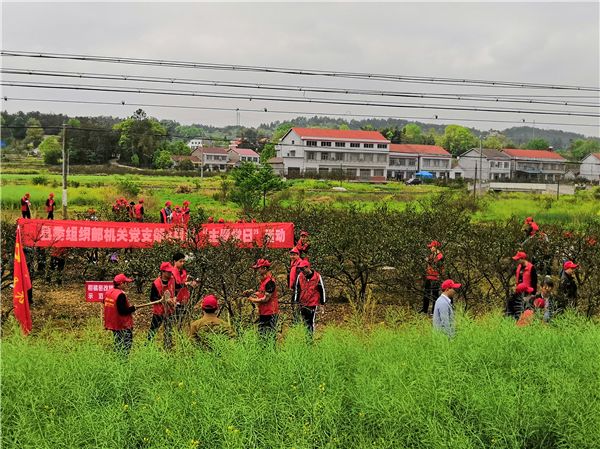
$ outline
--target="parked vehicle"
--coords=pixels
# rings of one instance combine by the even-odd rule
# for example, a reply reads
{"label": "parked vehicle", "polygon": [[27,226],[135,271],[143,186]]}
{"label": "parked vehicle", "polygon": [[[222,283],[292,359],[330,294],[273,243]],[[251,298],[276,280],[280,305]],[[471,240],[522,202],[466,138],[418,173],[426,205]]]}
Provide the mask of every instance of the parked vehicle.
{"label": "parked vehicle", "polygon": [[422,180],[418,178],[413,178],[415,177],[411,178],[404,183],[407,185],[417,185],[422,184]]}

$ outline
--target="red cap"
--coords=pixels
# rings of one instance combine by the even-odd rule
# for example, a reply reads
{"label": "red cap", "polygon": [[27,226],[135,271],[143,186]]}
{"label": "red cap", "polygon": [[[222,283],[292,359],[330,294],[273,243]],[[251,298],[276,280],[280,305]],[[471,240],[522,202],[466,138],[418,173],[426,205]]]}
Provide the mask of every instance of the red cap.
{"label": "red cap", "polygon": [[218,223],[225,223],[224,219],[223,218],[219,218],[218,221]]}
{"label": "red cap", "polygon": [[186,205],[190,205],[190,201],[186,200],[184,202],[183,200],[183,205],[186,206]]}
{"label": "red cap", "polygon": [[428,248],[430,248],[434,247],[439,248],[441,245],[439,241],[433,240],[428,244]]}
{"label": "red cap", "polygon": [[114,282],[117,283],[126,283],[133,282],[133,279],[127,277],[125,274],[121,273],[114,277]]}
{"label": "red cap", "polygon": [[529,294],[533,293],[534,289],[532,287],[528,286],[524,283],[521,283],[516,286],[516,293],[527,293]]}
{"label": "red cap", "polygon": [[306,231],[302,230],[300,233],[300,236],[309,236],[309,233]]}
{"label": "red cap", "polygon": [[570,261],[566,261],[563,265],[563,269],[574,269],[578,268],[579,265],[574,263],[575,262]]}
{"label": "red cap", "polygon": [[446,280],[441,284],[441,286],[442,291],[444,291],[450,289],[456,289],[461,287],[463,285],[462,284],[454,282],[453,280],[450,279]]}
{"label": "red cap", "polygon": [[203,298],[201,305],[201,309],[217,309],[218,307],[218,302],[217,298],[213,295],[208,295]]}
{"label": "red cap", "polygon": [[251,223],[256,223],[256,219],[252,218],[254,219],[251,219]]}
{"label": "red cap", "polygon": [[311,266],[309,261],[305,259],[302,259],[298,264],[298,268],[310,268],[310,266]]}
{"label": "red cap", "polygon": [[290,254],[295,254],[299,255],[300,253],[300,252],[297,247],[295,247],[290,250]]}
{"label": "red cap", "polygon": [[143,199],[139,199],[139,203],[141,204],[145,202],[144,201]]}
{"label": "red cap", "polygon": [[168,207],[166,206],[171,206],[172,204],[172,202],[170,201],[166,201],[165,206]]}
{"label": "red cap", "polygon": [[527,258],[527,254],[526,253],[522,251],[519,251],[511,258],[516,261],[516,260],[525,259]]}
{"label": "red cap", "polygon": [[527,217],[525,220],[526,223],[530,223],[534,221],[533,217]]}
{"label": "red cap", "polygon": [[271,263],[266,259],[258,259],[255,265],[252,266],[252,268],[257,269],[263,267],[267,267],[267,268],[271,266]]}
{"label": "red cap", "polygon": [[160,266],[160,271],[172,272],[173,269],[172,265],[168,262],[162,262]]}
{"label": "red cap", "polygon": [[25,193],[25,197],[29,197],[30,195],[30,193]]}
{"label": "red cap", "polygon": [[208,216],[207,222],[210,223],[214,223],[214,219],[211,215],[209,218]]}
{"label": "red cap", "polygon": [[50,193],[49,196],[52,197],[54,196],[54,193]]}
{"label": "red cap", "polygon": [[534,307],[537,308],[544,308],[545,306],[545,300],[542,298],[536,298],[533,303]]}

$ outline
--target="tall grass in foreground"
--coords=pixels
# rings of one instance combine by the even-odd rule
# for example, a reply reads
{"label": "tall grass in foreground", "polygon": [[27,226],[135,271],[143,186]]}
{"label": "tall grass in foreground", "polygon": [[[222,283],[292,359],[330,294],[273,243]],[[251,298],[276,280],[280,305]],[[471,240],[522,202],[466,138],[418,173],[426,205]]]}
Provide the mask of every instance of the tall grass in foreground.
{"label": "tall grass in foreground", "polygon": [[91,331],[80,340],[57,334],[33,340],[11,335],[2,342],[2,446],[6,448],[292,448],[597,448],[600,444],[600,329],[588,322],[569,317],[551,326],[536,325],[517,329],[513,322],[492,317],[476,323],[464,319],[459,322],[457,338],[450,340],[431,331],[428,321],[393,330],[381,328],[368,333],[329,327],[313,345],[307,344],[302,329],[292,329],[276,350],[262,347],[251,331],[236,341],[216,340],[214,352],[200,351],[180,341],[173,354],[143,344],[141,334],[128,361],[121,360],[108,349],[109,335]]}

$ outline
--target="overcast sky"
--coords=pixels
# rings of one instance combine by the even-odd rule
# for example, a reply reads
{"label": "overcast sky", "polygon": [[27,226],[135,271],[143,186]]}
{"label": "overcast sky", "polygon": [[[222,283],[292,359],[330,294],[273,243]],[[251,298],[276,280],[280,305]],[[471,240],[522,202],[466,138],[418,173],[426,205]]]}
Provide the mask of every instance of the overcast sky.
{"label": "overcast sky", "polygon": [[[598,3],[177,3],[6,3],[2,3],[2,50],[13,50],[83,54],[345,71],[512,81],[598,87],[600,83],[599,16]],[[124,93],[80,92],[3,87],[3,108],[10,112],[36,110],[74,115],[103,115],[128,116],[137,108],[132,105],[93,105],[18,101],[10,98],[55,99],[251,109],[362,114],[411,118],[420,117],[422,121],[444,123],[458,123],[483,129],[503,129],[518,124],[473,122],[466,119],[536,121],[536,126],[574,131],[596,136],[600,135],[599,118],[521,115],[513,113],[455,112],[428,109],[286,103],[182,97]],[[2,67],[184,78],[322,86],[335,86],[417,92],[512,94],[541,94],[530,90],[462,89],[453,86],[432,87],[427,85],[231,72],[2,57]],[[143,107],[149,114],[158,118],[220,126],[237,123],[236,112],[151,107]],[[255,126],[261,123],[292,118],[295,114],[240,112],[241,125]],[[67,83],[71,80],[2,74],[3,80]],[[598,107],[580,108],[540,105],[504,106],[523,109],[527,107],[545,110],[573,110],[599,113]],[[114,81],[82,80],[83,84],[144,87],[149,84]],[[154,88],[211,91],[201,86],[162,86],[154,84]],[[598,93],[565,92],[569,95],[592,95],[582,100],[598,104]],[[429,100],[385,99],[392,102],[433,103]],[[250,91],[219,87],[212,91],[243,93]],[[302,97],[333,97],[329,94],[293,94]],[[546,91],[542,94],[557,95],[564,92]],[[269,91],[269,95],[291,95]],[[365,100],[373,97],[345,97]],[[592,124],[586,128],[574,124]],[[559,125],[542,125],[553,121]],[[453,105],[466,105],[456,100]]]}

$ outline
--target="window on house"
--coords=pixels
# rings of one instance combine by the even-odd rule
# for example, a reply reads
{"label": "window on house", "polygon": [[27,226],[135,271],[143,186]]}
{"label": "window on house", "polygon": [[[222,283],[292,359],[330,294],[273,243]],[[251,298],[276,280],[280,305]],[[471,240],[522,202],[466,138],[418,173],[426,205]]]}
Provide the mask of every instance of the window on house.
{"label": "window on house", "polygon": [[381,149],[385,149],[387,148],[387,144],[377,144],[377,148]]}
{"label": "window on house", "polygon": [[335,153],[335,160],[339,161],[343,161],[344,159],[344,153]]}
{"label": "window on house", "polygon": [[384,176],[384,170],[382,169],[374,169],[374,176],[376,176],[380,177]]}
{"label": "window on house", "polygon": [[363,148],[373,148],[374,146],[374,144],[370,143],[365,143],[363,146]]}
{"label": "window on house", "polygon": [[335,147],[345,147],[346,145],[346,143],[344,142],[335,142]]}
{"label": "window on house", "polygon": [[416,159],[409,159],[408,162],[408,166],[416,166]]}
{"label": "window on house", "polygon": [[317,141],[309,140],[306,141],[306,146],[312,146],[316,147],[317,145]]}
{"label": "window on house", "polygon": [[295,150],[291,150],[289,153],[290,158],[291,157],[295,157],[296,154],[294,153],[296,153]]}
{"label": "window on house", "polygon": [[360,148],[360,143],[352,142],[350,144],[351,149],[352,148]]}
{"label": "window on house", "polygon": [[316,153],[314,152],[308,152],[306,153],[307,155],[307,160],[315,160],[316,158]]}
{"label": "window on house", "polygon": [[295,144],[295,140],[292,140],[291,143],[293,146]]}
{"label": "window on house", "polygon": [[321,155],[321,160],[329,160],[329,156],[330,156],[328,152],[322,152]]}
{"label": "window on house", "polygon": [[320,145],[322,146],[320,147],[330,147],[332,146],[330,141],[321,141]]}
{"label": "window on house", "polygon": [[404,159],[399,159],[398,161],[398,165],[401,166],[406,166],[406,162],[408,162]]}
{"label": "window on house", "polygon": [[378,163],[379,162],[385,162],[387,161],[387,157],[388,156],[384,155],[381,154],[377,156]]}
{"label": "window on house", "polygon": [[365,154],[364,157],[364,161],[367,162],[372,162],[373,160],[373,155],[371,154]]}

